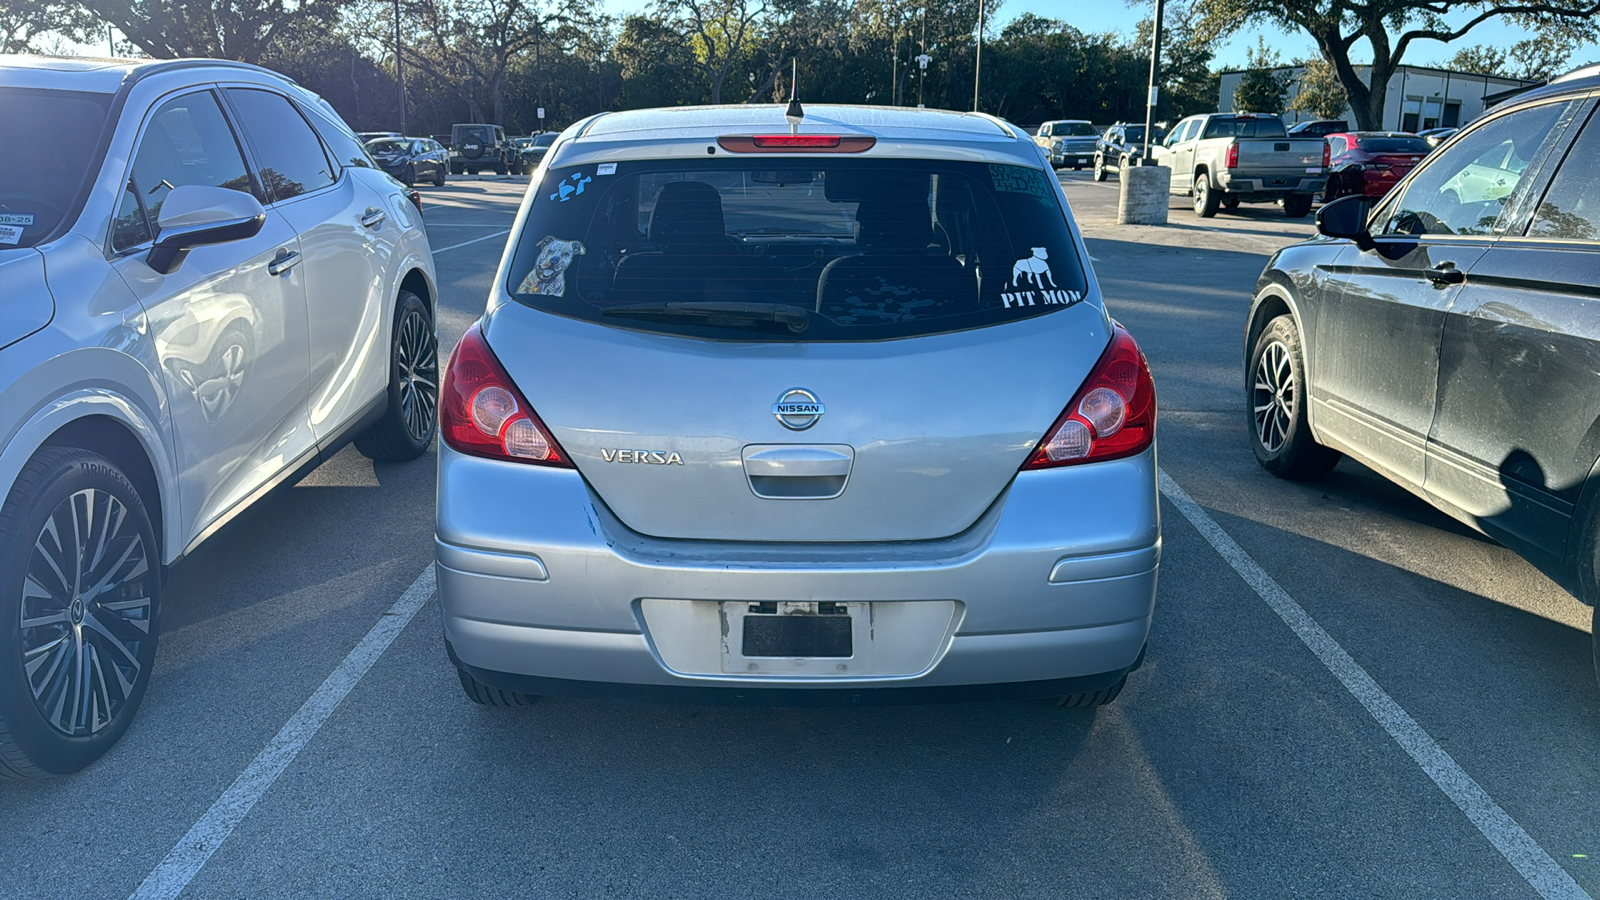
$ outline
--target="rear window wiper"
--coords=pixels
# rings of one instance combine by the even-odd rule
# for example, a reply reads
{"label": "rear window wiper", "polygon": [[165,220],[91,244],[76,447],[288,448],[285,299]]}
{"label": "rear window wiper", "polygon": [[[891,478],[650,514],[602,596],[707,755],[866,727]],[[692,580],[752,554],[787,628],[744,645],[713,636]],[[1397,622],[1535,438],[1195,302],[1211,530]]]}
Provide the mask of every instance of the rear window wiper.
{"label": "rear window wiper", "polygon": [[661,302],[639,303],[607,307],[601,310],[604,316],[645,316],[688,317],[742,323],[778,322],[786,325],[791,333],[802,334],[809,325],[810,311],[803,307],[777,304],[718,301],[693,302],[665,301]]}

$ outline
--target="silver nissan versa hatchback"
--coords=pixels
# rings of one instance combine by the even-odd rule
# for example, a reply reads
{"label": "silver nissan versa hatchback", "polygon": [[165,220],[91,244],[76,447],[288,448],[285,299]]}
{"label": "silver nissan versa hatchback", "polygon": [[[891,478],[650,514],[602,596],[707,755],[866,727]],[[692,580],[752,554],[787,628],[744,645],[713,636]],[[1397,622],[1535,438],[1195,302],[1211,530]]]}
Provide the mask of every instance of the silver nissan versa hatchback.
{"label": "silver nissan versa hatchback", "polygon": [[1064,197],[1041,151],[1022,131],[989,116],[918,110],[837,107],[742,106],[601,114],[568,128],[533,175],[485,313],[458,344],[442,382],[436,557],[446,645],[469,697],[482,704],[517,705],[536,695],[684,697],[716,703],[841,704],[992,697],[1056,697],[1075,707],[1110,702],[1142,659],[1152,614],[1160,549],[1153,384],[1140,348],[1107,314]]}

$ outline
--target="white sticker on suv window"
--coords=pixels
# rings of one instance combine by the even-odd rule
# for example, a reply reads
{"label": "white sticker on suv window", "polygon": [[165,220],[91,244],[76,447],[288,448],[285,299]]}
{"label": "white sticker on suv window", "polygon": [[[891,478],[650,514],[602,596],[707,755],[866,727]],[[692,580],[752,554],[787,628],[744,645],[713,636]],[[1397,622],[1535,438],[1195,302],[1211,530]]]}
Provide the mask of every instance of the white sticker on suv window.
{"label": "white sticker on suv window", "polygon": [[565,290],[565,273],[576,257],[586,252],[582,243],[576,240],[565,240],[546,235],[538,244],[538,254],[534,267],[520,284],[517,293],[562,297]]}
{"label": "white sticker on suv window", "polygon": [[27,226],[32,226],[34,223],[34,215],[30,214],[4,213],[0,213],[0,225]]}
{"label": "white sticker on suv window", "polygon": [[1033,247],[1030,255],[1014,264],[1008,290],[1002,290],[1001,297],[1004,308],[1076,304],[1083,298],[1078,291],[1058,289],[1048,265],[1048,253],[1045,247]]}
{"label": "white sticker on suv window", "polygon": [[616,163],[604,163],[598,165],[596,174],[599,176],[613,175],[616,171]]}
{"label": "white sticker on suv window", "polygon": [[0,225],[0,244],[9,245],[15,245],[19,243],[21,238],[22,230],[21,226],[7,225]]}

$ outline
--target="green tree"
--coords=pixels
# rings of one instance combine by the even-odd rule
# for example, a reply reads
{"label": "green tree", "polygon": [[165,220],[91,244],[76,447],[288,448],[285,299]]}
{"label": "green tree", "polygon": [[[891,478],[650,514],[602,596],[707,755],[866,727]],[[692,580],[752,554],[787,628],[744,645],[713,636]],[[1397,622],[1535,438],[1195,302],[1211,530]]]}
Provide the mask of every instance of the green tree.
{"label": "green tree", "polygon": [[1459,71],[1499,77],[1537,81],[1547,81],[1567,70],[1575,44],[1572,38],[1559,34],[1522,40],[1505,49],[1482,45],[1463,48],[1443,63],[1445,67]]}
{"label": "green tree", "polygon": [[[1244,27],[1264,25],[1305,32],[1314,39],[1323,58],[1333,66],[1350,99],[1359,129],[1372,130],[1382,128],[1389,81],[1414,43],[1421,41],[1453,42],[1488,20],[1503,19],[1544,36],[1559,34],[1571,39],[1593,39],[1599,32],[1600,0],[1317,0],[1195,0],[1203,31],[1212,36],[1231,34]],[[1372,59],[1370,81],[1363,80],[1351,59],[1352,47],[1364,41]],[[1458,27],[1447,24],[1446,15],[1460,12],[1468,17]]]}
{"label": "green tree", "polygon": [[1247,53],[1248,66],[1233,96],[1233,105],[1236,110],[1244,112],[1279,114],[1283,111],[1287,89],[1287,78],[1276,70],[1280,62],[1276,52],[1267,47],[1264,38],[1258,38],[1258,45]]}
{"label": "green tree", "polygon": [[23,53],[40,51],[40,39],[50,36],[71,40],[87,41],[93,32],[101,30],[95,17],[76,3],[53,0],[0,0],[0,53]]}
{"label": "green tree", "polygon": [[276,42],[293,30],[331,31],[346,0],[81,0],[81,7],[116,27],[136,47],[155,58],[208,57],[258,63],[268,56]]}
{"label": "green tree", "polygon": [[695,64],[707,81],[712,104],[721,103],[724,84],[739,67],[748,71],[751,55],[760,36],[769,8],[768,0],[658,0],[658,12],[669,20],[694,50]]}
{"label": "green tree", "polygon": [[1301,71],[1298,91],[1288,104],[1288,109],[1318,119],[1338,119],[1343,117],[1349,105],[1348,97],[1332,66],[1324,60],[1319,58],[1295,60]]}

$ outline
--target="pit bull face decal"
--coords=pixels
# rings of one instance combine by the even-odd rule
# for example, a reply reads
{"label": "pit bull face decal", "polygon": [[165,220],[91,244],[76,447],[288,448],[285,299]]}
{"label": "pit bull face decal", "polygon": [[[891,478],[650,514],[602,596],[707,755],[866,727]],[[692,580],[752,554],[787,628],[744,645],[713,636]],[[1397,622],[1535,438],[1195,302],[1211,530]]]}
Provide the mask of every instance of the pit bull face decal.
{"label": "pit bull face decal", "polygon": [[561,297],[565,295],[565,272],[576,257],[585,253],[584,245],[576,240],[564,240],[551,236],[545,236],[538,244],[538,254],[535,265],[519,286],[517,294],[532,294]]}

